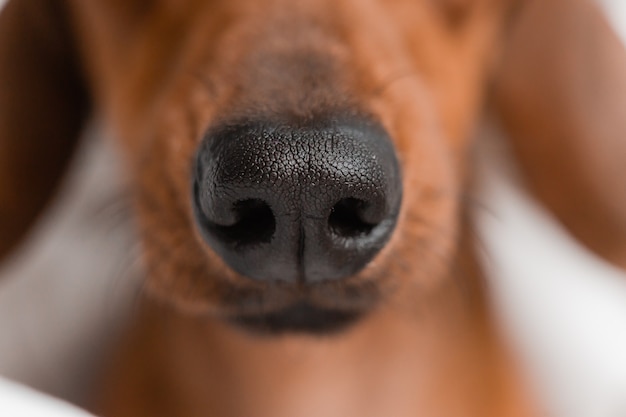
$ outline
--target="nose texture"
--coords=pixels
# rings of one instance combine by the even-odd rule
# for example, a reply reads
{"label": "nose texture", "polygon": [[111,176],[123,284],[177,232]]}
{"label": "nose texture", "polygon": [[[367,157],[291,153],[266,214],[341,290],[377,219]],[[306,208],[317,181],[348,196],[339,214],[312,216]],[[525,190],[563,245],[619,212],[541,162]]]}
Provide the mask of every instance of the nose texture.
{"label": "nose texture", "polygon": [[197,153],[193,186],[195,215],[203,237],[231,268],[254,280],[310,283],[337,280],[353,275],[363,268],[387,242],[395,225],[401,202],[401,178],[393,146],[382,127],[369,119],[351,119],[344,120],[324,120],[302,125],[261,121],[249,121],[220,125],[208,132]]}

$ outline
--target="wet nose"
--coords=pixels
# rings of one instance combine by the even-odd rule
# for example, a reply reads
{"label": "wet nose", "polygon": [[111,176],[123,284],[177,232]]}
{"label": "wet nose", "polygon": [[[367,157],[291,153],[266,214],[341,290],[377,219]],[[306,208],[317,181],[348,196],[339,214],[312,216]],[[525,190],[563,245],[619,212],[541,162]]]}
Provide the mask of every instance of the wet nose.
{"label": "wet nose", "polygon": [[399,169],[393,146],[383,128],[372,120],[350,119],[341,121],[329,120],[303,125],[248,121],[221,125],[209,130],[197,152],[193,182],[194,207],[197,223],[203,237],[212,248],[232,269],[253,280],[315,283],[323,281],[337,281],[355,274],[371,261],[388,240],[394,228],[400,207],[402,189]]}

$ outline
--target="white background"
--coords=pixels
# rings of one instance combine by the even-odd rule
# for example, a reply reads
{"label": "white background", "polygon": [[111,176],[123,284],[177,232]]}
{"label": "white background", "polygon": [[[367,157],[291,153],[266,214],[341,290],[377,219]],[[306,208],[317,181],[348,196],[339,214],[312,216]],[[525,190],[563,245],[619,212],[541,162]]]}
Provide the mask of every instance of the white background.
{"label": "white background", "polygon": [[[536,392],[545,402],[552,417],[626,417],[626,278],[623,273],[600,261],[567,237],[563,230],[524,192],[495,128],[486,125],[482,140],[480,161],[482,181],[480,199],[488,209],[477,211],[476,218],[487,247],[485,261],[491,271],[491,286],[503,323],[523,360]],[[124,206],[115,202],[123,189],[119,167],[108,146],[98,141],[85,145],[75,163],[75,167],[56,205],[40,224],[26,250],[0,271],[0,374],[63,398],[76,399],[81,395],[81,381],[88,377],[90,367],[130,302],[137,280],[135,264],[136,250],[130,226],[123,220]],[[33,393],[0,380],[0,415],[38,417],[76,416],[77,411],[37,397]],[[626,39],[626,5],[623,0],[603,0],[619,33]]]}

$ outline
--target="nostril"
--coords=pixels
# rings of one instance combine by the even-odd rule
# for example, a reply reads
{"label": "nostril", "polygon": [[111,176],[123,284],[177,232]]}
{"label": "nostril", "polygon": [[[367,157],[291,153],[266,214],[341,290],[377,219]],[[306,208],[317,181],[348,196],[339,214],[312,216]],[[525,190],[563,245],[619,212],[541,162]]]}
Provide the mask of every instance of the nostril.
{"label": "nostril", "polygon": [[209,224],[209,227],[215,236],[222,241],[237,247],[249,246],[257,244],[270,242],[274,234],[276,227],[276,221],[273,212],[269,206],[265,201],[258,199],[249,199],[236,202],[232,208],[233,213],[236,220],[234,224],[225,226],[214,223]]}
{"label": "nostril", "polygon": [[209,130],[196,155],[193,182],[193,210],[202,237],[229,267],[244,276],[256,280],[312,283],[342,279],[354,275],[369,263],[384,246],[394,230],[400,206],[402,187],[398,162],[390,139],[382,127],[366,118],[332,119],[321,118],[294,124],[247,120],[218,125]]}
{"label": "nostril", "polygon": [[349,238],[353,238],[369,234],[376,225],[364,220],[364,214],[370,204],[362,200],[355,198],[343,198],[332,207],[328,220],[328,225],[332,233],[339,236]]}

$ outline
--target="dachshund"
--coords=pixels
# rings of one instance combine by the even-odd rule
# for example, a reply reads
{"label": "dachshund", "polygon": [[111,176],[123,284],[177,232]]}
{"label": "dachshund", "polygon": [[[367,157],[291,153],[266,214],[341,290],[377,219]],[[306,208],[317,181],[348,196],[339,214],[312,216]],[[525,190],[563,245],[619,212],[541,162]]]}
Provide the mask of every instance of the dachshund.
{"label": "dachshund", "polygon": [[36,0],[10,0],[0,17],[0,258],[11,253],[53,196],[86,120],[98,116],[112,133],[131,180],[135,215],[143,247],[145,294],[127,335],[104,372],[93,408],[105,417],[240,417],[375,416],[536,417],[543,414],[496,323],[477,256],[479,248],[468,214],[473,131],[484,112],[496,114],[532,190],[578,240],[616,265],[626,266],[626,190],[621,184],[626,143],[620,138],[625,126],[626,54],[592,0]]}

